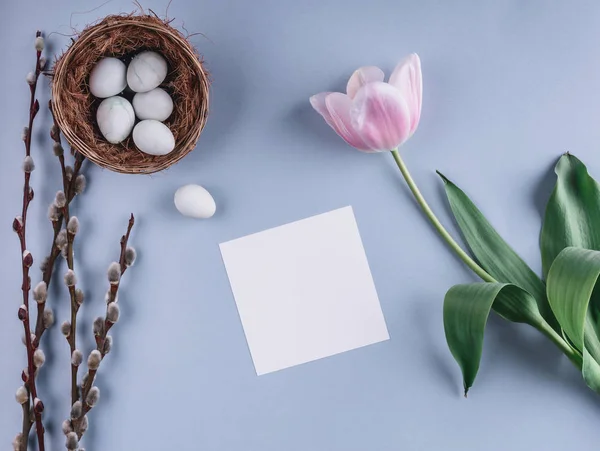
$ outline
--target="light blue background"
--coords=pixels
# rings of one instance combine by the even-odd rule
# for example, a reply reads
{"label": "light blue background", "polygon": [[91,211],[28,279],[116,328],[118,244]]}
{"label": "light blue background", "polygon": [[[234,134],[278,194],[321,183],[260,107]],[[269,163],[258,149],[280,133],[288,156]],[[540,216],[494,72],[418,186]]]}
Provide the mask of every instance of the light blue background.
{"label": "light blue background", "polygon": [[[198,147],[183,163],[155,176],[123,176],[88,165],[89,190],[73,204],[83,226],[76,245],[78,273],[87,296],[80,335],[87,353],[92,347],[90,320],[103,311],[106,266],[118,255],[118,242],[131,211],[139,218],[131,242],[139,249],[139,262],[126,277],[121,296],[122,320],[114,330],[115,348],[100,370],[101,403],[90,415],[91,428],[84,440],[87,450],[334,451],[449,450],[597,450],[600,434],[600,402],[554,347],[526,327],[490,319],[479,377],[468,400],[462,399],[460,373],[445,345],[441,312],[443,296],[450,285],[476,280],[444,245],[418,211],[389,155],[364,155],[346,146],[309,107],[308,96],[323,90],[342,90],[349,75],[360,65],[376,64],[388,71],[409,51],[421,54],[424,76],[423,113],[419,130],[401,151],[426,197],[451,230],[455,231],[435,169],[439,169],[468,191],[498,230],[536,270],[540,269],[538,246],[540,215],[553,183],[552,166],[566,149],[584,159],[593,174],[600,178],[600,5],[596,2],[496,1],[303,0],[173,0],[168,14],[191,32],[203,32],[191,39],[205,57],[213,78],[211,115]],[[391,336],[389,341],[261,377],[255,375],[217,243],[350,204],[353,206]],[[38,26],[47,33],[49,50],[58,53],[68,44],[70,32],[109,13],[132,11],[132,2],[115,0],[87,14],[71,14],[94,8],[101,2],[26,0],[2,2],[0,13],[1,108],[0,309],[0,446],[5,450],[20,426],[21,411],[13,399],[25,361],[17,312],[20,274],[18,243],[9,226],[20,208],[22,145],[19,138],[27,117],[28,89],[24,79],[33,64],[32,37]],[[43,107],[35,128],[33,185],[37,194],[30,214],[29,244],[38,262],[47,251],[51,232],[45,210],[59,184],[57,160],[51,155],[48,112]],[[42,341],[49,360],[40,383],[51,450],[64,449],[60,424],[68,412],[68,347],[56,327]],[[213,219],[199,222],[179,216],[171,203],[175,188],[191,182],[205,185],[215,196],[219,210]],[[51,299],[59,322],[67,318],[66,289],[56,282]],[[164,15],[167,2],[148,0],[143,5]],[[45,106],[50,92],[45,84],[38,97]]]}

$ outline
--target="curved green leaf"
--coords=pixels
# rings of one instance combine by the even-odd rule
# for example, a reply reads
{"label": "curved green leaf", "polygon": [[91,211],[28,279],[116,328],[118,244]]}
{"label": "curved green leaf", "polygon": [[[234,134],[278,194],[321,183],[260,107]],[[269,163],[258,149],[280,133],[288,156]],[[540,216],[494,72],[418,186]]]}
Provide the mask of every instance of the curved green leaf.
{"label": "curved green leaf", "polygon": [[554,260],[563,249],[570,246],[596,250],[600,250],[600,186],[588,173],[586,166],[574,156],[567,153],[560,158],[555,168],[557,179],[556,185],[547,204],[540,240],[544,276],[546,277]]}
{"label": "curved green leaf", "polygon": [[445,297],[443,314],[446,339],[451,352],[462,370],[465,396],[472,385],[478,372],[482,351],[484,331],[491,308],[510,321],[527,323],[537,328],[544,321],[539,312],[535,299],[527,292],[516,285],[504,283],[473,283],[453,286],[447,293]]}
{"label": "curved green leaf", "polygon": [[479,264],[493,277],[500,282],[514,284],[529,292],[535,299],[542,315],[551,327],[558,331],[558,324],[548,303],[544,282],[534,272],[502,238],[464,192],[438,171],[438,173],[443,180],[450,206],[460,229],[469,247]]}
{"label": "curved green leaf", "polygon": [[549,271],[547,281],[547,291],[550,304],[564,332],[572,343],[583,355],[583,364],[582,373],[589,387],[596,391],[600,391],[600,342],[598,338],[597,320],[600,310],[594,294],[598,279],[600,275],[600,252],[596,251],[572,247],[567,247],[558,254]]}

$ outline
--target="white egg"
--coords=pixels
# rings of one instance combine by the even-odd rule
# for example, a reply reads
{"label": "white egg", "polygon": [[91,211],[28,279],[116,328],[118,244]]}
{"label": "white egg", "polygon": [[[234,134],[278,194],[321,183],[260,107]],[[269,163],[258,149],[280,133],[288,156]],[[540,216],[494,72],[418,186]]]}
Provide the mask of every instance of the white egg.
{"label": "white egg", "polygon": [[132,102],[137,117],[142,120],[151,119],[162,121],[166,120],[171,114],[173,110],[173,101],[169,94],[160,88],[156,88],[150,91],[137,93],[134,97]]}
{"label": "white egg", "polygon": [[127,87],[127,81],[126,77],[127,69],[124,63],[116,58],[108,57],[100,60],[91,71],[89,83],[90,92],[96,97],[101,98],[105,98],[117,95]]}
{"label": "white egg", "polygon": [[213,216],[216,210],[216,205],[214,199],[208,191],[201,186],[193,184],[181,186],[176,192],[174,198],[174,202],[177,209],[182,215],[197,218],[209,218]]}
{"label": "white egg", "polygon": [[136,146],[143,152],[148,154],[157,156],[161,155],[165,155],[171,152],[175,146],[174,136],[168,127],[161,122],[156,120],[143,120],[136,125],[133,131],[133,140]]}
{"label": "white egg", "polygon": [[165,80],[167,73],[167,62],[160,54],[150,51],[145,51],[135,56],[130,63],[127,72],[127,83],[134,92],[147,92],[159,86]]}
{"label": "white egg", "polygon": [[122,97],[114,96],[103,100],[99,105],[96,116],[98,125],[103,136],[111,143],[116,144],[121,142],[128,137],[135,123],[135,116],[133,108],[129,101]]}

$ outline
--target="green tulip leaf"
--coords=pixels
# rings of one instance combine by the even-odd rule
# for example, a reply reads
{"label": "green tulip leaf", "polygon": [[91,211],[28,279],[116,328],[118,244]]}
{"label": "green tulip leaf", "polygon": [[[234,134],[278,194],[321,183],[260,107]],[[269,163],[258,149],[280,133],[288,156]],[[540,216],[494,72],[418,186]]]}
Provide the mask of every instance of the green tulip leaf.
{"label": "green tulip leaf", "polygon": [[510,321],[526,323],[538,328],[544,321],[539,312],[536,301],[528,292],[513,284],[503,283],[478,283],[455,285],[447,293],[444,300],[444,309],[443,314],[446,339],[451,352],[462,371],[465,396],[475,380],[480,364],[485,326],[491,309]]}
{"label": "green tulip leaf", "polygon": [[583,357],[582,374],[589,387],[596,391],[600,391],[600,342],[598,338],[598,325],[597,320],[600,314],[600,306],[595,295],[597,283],[600,273],[600,251],[571,247],[567,247],[558,254],[550,268],[547,280],[547,293],[550,304],[564,332],[574,347],[581,352]]}
{"label": "green tulip leaf", "polygon": [[517,285],[531,294],[535,299],[541,314],[548,324],[557,331],[559,330],[558,324],[548,303],[545,284],[537,275],[501,237],[465,193],[446,177],[438,171],[438,173],[443,180],[449,203],[455,218],[468,246],[478,262],[487,272],[499,282]]}
{"label": "green tulip leaf", "polygon": [[570,246],[596,250],[600,250],[600,186],[588,173],[586,166],[573,155],[565,154],[559,160],[555,168],[557,179],[556,185],[547,204],[540,240],[543,272],[546,278],[554,260],[563,249]]}

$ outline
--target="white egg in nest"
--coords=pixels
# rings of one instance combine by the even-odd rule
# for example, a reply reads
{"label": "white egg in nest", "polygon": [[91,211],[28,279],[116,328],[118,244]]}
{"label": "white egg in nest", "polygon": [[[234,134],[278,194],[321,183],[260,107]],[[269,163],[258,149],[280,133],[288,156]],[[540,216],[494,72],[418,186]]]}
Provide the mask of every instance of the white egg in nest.
{"label": "white egg in nest", "polygon": [[132,102],[137,117],[141,120],[151,119],[160,121],[164,121],[172,114],[174,105],[171,97],[167,92],[160,88],[156,88],[147,92],[140,92],[135,95]]}
{"label": "white egg in nest", "polygon": [[89,85],[90,91],[95,97],[102,98],[106,98],[114,96],[122,92],[127,87],[127,77],[126,79],[127,68],[121,60],[111,57],[107,57],[102,59],[95,65],[90,74]]}
{"label": "white egg in nest", "polygon": [[175,148],[175,140],[171,131],[166,125],[159,121],[155,120],[143,120],[138,123],[133,130],[133,140],[136,146],[143,152],[150,155],[159,156],[168,154]]}
{"label": "white egg in nest", "polygon": [[145,51],[136,55],[129,64],[127,71],[127,85],[135,92],[147,92],[157,87],[163,82],[166,77],[168,69],[167,63],[163,56],[153,51]]}
{"label": "white egg in nest", "polygon": [[107,141],[114,144],[118,144],[127,138],[131,132],[135,122],[135,114],[131,103],[123,97],[115,96],[104,99],[100,104],[96,114],[97,123],[102,134]]}

